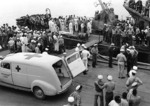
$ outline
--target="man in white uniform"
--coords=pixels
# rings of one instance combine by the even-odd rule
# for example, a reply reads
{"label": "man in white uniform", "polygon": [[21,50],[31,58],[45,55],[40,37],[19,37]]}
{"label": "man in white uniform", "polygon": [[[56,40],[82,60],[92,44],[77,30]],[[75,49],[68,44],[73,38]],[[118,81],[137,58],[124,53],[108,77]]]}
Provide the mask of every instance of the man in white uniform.
{"label": "man in white uniform", "polygon": [[86,51],[87,48],[84,44],[83,49],[83,50],[81,54],[82,59],[84,64],[86,68],[86,71],[88,71],[88,58],[90,57],[90,53],[87,49]]}

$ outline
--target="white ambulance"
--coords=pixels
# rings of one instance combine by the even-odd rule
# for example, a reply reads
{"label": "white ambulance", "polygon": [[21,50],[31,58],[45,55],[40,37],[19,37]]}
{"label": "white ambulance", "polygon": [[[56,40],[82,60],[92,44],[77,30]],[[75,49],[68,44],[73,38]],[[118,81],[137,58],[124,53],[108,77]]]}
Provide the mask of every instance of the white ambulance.
{"label": "white ambulance", "polygon": [[26,53],[18,53],[14,54],[10,54],[1,60],[0,61],[0,85],[9,87],[22,90],[31,91],[32,91],[36,98],[40,99],[44,99],[47,96],[51,96],[56,95],[62,93],[68,89],[72,82],[73,78],[84,71],[85,71],[85,67],[78,53],[74,53],[64,59],[56,56],[46,54]]}

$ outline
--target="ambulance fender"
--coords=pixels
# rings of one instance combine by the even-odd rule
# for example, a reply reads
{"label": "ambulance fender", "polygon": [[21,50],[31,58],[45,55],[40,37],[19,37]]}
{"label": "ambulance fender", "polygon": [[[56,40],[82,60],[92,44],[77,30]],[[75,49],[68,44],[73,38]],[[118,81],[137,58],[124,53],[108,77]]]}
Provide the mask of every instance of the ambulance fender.
{"label": "ambulance fender", "polygon": [[38,80],[36,80],[32,82],[31,87],[32,93],[35,86],[36,87],[40,87],[43,91],[45,95],[50,95],[48,96],[55,95],[56,95],[57,92],[55,87],[52,85],[44,81]]}

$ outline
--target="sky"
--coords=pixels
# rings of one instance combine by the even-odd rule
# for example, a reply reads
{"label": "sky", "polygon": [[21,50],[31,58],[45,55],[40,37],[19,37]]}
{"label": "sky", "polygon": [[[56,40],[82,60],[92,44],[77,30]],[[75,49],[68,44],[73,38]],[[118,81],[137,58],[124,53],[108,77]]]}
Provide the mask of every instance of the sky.
{"label": "sky", "polygon": [[[22,16],[36,14],[45,14],[46,12],[46,8],[49,8],[51,11],[52,17],[57,17],[61,15],[62,16],[70,15],[83,16],[94,17],[94,14],[96,10],[102,10],[100,5],[96,7],[95,8],[94,3],[97,2],[98,4],[98,0],[2,0],[0,4],[0,25],[7,23],[10,25],[16,25],[16,19],[21,17]],[[119,15],[120,20],[121,18],[125,19],[130,14],[124,9],[123,4],[124,0],[101,0],[104,2],[111,2],[111,7],[115,8],[114,9],[115,14],[118,15]],[[143,0],[144,2],[146,1],[144,0]]]}

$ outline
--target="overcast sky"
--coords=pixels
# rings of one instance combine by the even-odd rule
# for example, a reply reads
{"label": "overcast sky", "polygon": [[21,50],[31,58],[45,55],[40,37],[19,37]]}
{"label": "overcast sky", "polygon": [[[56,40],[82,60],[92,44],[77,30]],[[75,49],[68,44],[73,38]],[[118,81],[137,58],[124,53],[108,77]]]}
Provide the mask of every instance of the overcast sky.
{"label": "overcast sky", "polygon": [[[27,15],[28,13],[29,15],[36,14],[45,14],[45,9],[48,8],[51,10],[52,16],[53,17],[57,17],[60,15],[64,15],[62,16],[74,14],[80,16],[84,16],[93,17],[96,10],[101,10],[101,8],[100,6],[96,7],[94,7],[94,2],[97,2],[98,4],[98,0],[2,0],[0,4],[0,25],[4,24],[2,23],[7,23],[10,25],[15,25],[16,23],[16,18]],[[115,14],[119,15],[120,19],[123,16],[124,19],[127,16],[129,16],[128,12],[124,9],[123,4],[124,0],[101,0],[104,2],[110,2],[112,3],[111,7],[113,7],[115,11]],[[144,1],[146,0],[142,0]]]}

